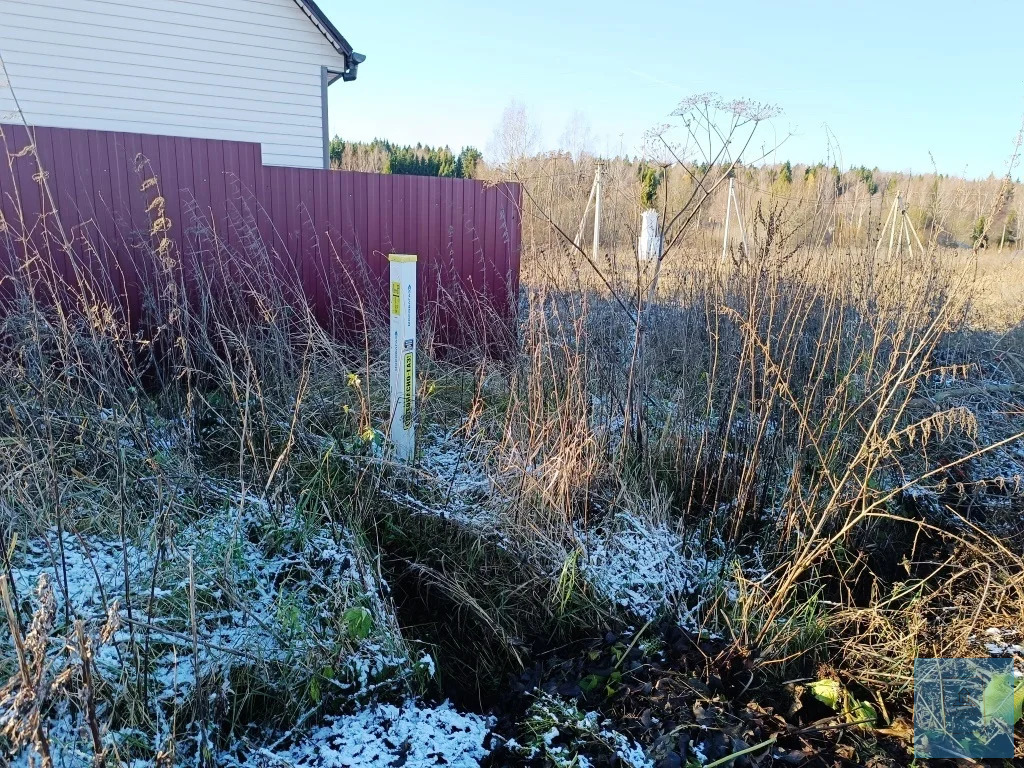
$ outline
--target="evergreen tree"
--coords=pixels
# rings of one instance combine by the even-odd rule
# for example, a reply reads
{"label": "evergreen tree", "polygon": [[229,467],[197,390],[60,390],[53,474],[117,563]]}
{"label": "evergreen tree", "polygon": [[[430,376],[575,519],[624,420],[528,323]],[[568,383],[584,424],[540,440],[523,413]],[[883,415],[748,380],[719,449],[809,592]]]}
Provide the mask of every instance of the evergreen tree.
{"label": "evergreen tree", "polygon": [[844,193],[845,189],[842,180],[842,175],[837,165],[833,164],[829,169],[829,175],[830,183],[836,197],[838,197]]}
{"label": "evergreen tree", "polygon": [[342,164],[342,160],[345,147],[344,141],[336,134],[329,142],[329,163],[331,168],[340,168]]}
{"label": "evergreen tree", "polygon": [[788,160],[772,172],[773,177],[772,186],[776,194],[787,195],[793,180],[792,165]]}
{"label": "evergreen tree", "polygon": [[779,183],[783,185],[791,185],[793,178],[792,167],[790,161],[787,160],[780,168],[778,179]]}
{"label": "evergreen tree", "polygon": [[1016,211],[1010,211],[1007,216],[1005,227],[1004,243],[1009,244],[1017,244],[1019,230],[1018,217]]}
{"label": "evergreen tree", "polygon": [[472,146],[468,146],[461,150],[456,161],[456,176],[465,179],[471,179],[475,177],[477,168],[482,158],[481,152]]}
{"label": "evergreen tree", "polygon": [[641,207],[646,210],[654,207],[659,186],[661,182],[661,175],[657,168],[644,163],[639,166],[640,184],[640,199]]}
{"label": "evergreen tree", "polygon": [[456,177],[456,159],[449,147],[445,146],[438,154],[438,175],[444,177]]}
{"label": "evergreen tree", "polygon": [[986,217],[983,215],[976,220],[972,233],[972,243],[974,248],[983,248],[987,246],[988,235],[985,233],[986,223]]}
{"label": "evergreen tree", "polygon": [[862,166],[853,170],[854,176],[864,183],[870,196],[875,195],[878,191],[879,186],[874,177],[874,172],[864,166]]}

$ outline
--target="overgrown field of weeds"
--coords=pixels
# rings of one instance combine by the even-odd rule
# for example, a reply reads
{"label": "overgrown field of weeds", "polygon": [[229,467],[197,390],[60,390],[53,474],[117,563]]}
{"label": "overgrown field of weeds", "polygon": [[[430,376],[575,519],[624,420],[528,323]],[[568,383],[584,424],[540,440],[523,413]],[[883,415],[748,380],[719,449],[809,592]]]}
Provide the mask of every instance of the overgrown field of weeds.
{"label": "overgrown field of weeds", "polygon": [[[778,212],[756,219],[748,247],[723,259],[717,248],[686,247],[664,263],[646,301],[653,264],[595,272],[573,249],[526,254],[517,341],[498,355],[446,349],[425,337],[418,391],[419,458],[409,467],[389,460],[386,339],[369,332],[357,343],[339,341],[319,325],[276,261],[254,238],[233,238],[252,252],[239,254],[207,232],[195,253],[175,253],[156,227],[139,255],[159,265],[159,288],[149,303],[151,335],[136,336],[99,297],[110,294],[103,275],[62,284],[48,265],[75,255],[58,231],[41,252],[39,232],[55,223],[46,211],[39,220],[6,221],[0,241],[21,266],[3,286],[0,333],[0,518],[3,524],[0,743],[12,766],[455,766],[910,765],[912,680],[914,657],[1010,655],[1024,662],[1024,308],[989,290],[1024,278],[1020,257],[863,247],[842,250],[794,245]],[[247,279],[228,291],[209,264]]]}

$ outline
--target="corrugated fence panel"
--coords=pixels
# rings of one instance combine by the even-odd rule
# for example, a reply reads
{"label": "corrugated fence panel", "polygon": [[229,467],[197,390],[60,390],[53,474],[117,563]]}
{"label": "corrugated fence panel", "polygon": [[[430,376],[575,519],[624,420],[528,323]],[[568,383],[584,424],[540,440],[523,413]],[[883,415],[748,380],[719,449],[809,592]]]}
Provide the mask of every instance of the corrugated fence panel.
{"label": "corrugated fence panel", "polygon": [[[10,163],[4,162],[0,163],[0,298],[10,301],[15,291],[13,276],[17,269],[16,256],[20,247],[18,241],[21,235],[18,219],[18,206],[13,196],[16,188],[17,160]],[[2,132],[2,151],[9,158],[21,148],[15,131],[8,128],[0,128]]]}
{"label": "corrugated fence panel", "polygon": [[[519,275],[521,193],[517,184],[487,185],[480,181],[263,166],[259,144],[125,133],[0,125],[5,162],[0,162],[0,209],[5,225],[0,231],[0,295],[13,296],[12,277],[33,261],[25,255],[39,254],[67,284],[81,287],[87,275],[92,299],[119,306],[133,326],[144,324],[144,306],[160,284],[154,248],[164,234],[170,238],[182,260],[186,287],[195,280],[190,268],[196,264],[230,284],[243,285],[250,269],[273,269],[284,286],[297,280],[321,322],[359,331],[363,323],[386,321],[388,253],[413,253],[419,256],[420,307],[424,317],[440,321],[436,330],[456,342],[472,323],[489,318],[507,322],[514,317]],[[35,152],[25,151],[34,140]]]}

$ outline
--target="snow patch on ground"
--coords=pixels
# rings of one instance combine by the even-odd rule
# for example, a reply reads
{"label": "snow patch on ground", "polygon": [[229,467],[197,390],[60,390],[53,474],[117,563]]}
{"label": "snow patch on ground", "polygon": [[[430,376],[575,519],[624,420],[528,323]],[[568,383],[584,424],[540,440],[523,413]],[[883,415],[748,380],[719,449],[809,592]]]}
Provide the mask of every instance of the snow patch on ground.
{"label": "snow patch on ground", "polygon": [[486,503],[495,493],[494,485],[487,472],[487,458],[481,447],[456,432],[446,432],[434,427],[425,431],[421,439],[422,448],[418,468],[420,482],[426,481],[426,493],[393,495],[391,500],[418,512],[452,520],[485,534],[497,534],[500,528],[499,522],[492,506]]}
{"label": "snow patch on ground", "polygon": [[66,607],[74,618],[101,619],[107,614],[107,605],[114,600],[124,603],[126,572],[126,562],[129,585],[146,581],[154,560],[151,554],[131,544],[122,545],[119,541],[59,532],[55,527],[45,535],[26,542],[11,573],[19,600],[25,600],[34,593],[40,574],[47,573],[57,601],[58,616],[63,616]]}
{"label": "snow patch on ground", "polygon": [[[123,684],[138,673],[131,660],[142,646],[152,654],[148,681],[157,719],[172,718],[175,707],[187,705],[201,687],[211,706],[230,705],[234,669],[246,667],[244,678],[263,677],[265,686],[279,684],[284,670],[296,670],[300,683],[307,667],[318,669],[329,662],[333,672],[321,685],[355,705],[405,691],[405,682],[417,671],[432,674],[433,662],[428,656],[414,663],[394,629],[386,600],[386,587],[360,559],[347,531],[311,525],[289,504],[282,508],[227,484],[205,483],[201,513],[195,521],[179,521],[172,541],[158,534],[158,525],[123,544],[117,537],[51,531],[21,543],[12,557],[11,574],[19,605],[27,614],[36,608],[35,591],[41,575],[47,576],[56,602],[56,626],[50,642],[51,675],[57,676],[68,663],[62,639],[70,631],[64,618],[84,619],[91,631],[100,625],[116,602],[119,625],[108,643],[94,643],[96,669],[101,680]],[[90,743],[77,714],[55,713],[50,723],[54,743],[68,766],[89,765]],[[157,722],[156,733],[141,734],[138,739],[156,748],[170,729]],[[175,734],[185,755],[196,736]],[[197,644],[193,648],[191,610],[193,593]],[[115,741],[124,735],[113,731],[107,738]]]}
{"label": "snow patch on ground", "polygon": [[379,704],[350,715],[334,718],[287,749],[279,751],[261,750],[249,760],[236,765],[257,768],[276,768],[280,766],[299,768],[369,768],[378,766],[401,765],[407,768],[425,768],[429,766],[447,766],[451,768],[476,768],[489,751],[484,745],[492,723],[479,715],[460,713],[447,702],[433,708],[411,700],[400,705]]}
{"label": "snow patch on ground", "polygon": [[[286,748],[262,748],[243,757],[235,750],[215,755],[215,763],[226,768],[369,768],[397,765],[413,768],[444,766],[448,768],[476,768],[489,751],[486,744],[493,721],[474,714],[463,714],[446,702],[434,708],[411,700],[400,705],[376,704],[345,716],[332,718]],[[67,768],[91,768],[94,763],[91,741],[85,726],[67,712],[67,706],[63,704],[61,714],[47,722],[49,748],[55,764]],[[31,747],[22,751],[10,764],[14,768],[28,768],[39,763],[39,755]],[[156,768],[167,764],[155,759],[135,759],[117,763],[128,768]],[[122,742],[128,733],[108,734],[104,741],[108,746]],[[182,736],[179,732],[176,739],[179,749],[178,765],[195,764],[194,759],[181,759]]]}
{"label": "snow patch on ground", "polygon": [[454,497],[483,496],[491,492],[491,483],[486,471],[486,464],[478,454],[478,450],[466,439],[452,432],[446,432],[434,427],[426,432],[421,465],[424,470],[436,478],[441,486]]}
{"label": "snow patch on ground", "polygon": [[[155,549],[95,536],[59,534],[56,530],[26,543],[17,555],[11,572],[19,600],[24,601],[32,595],[40,574],[48,574],[57,600],[57,616],[63,620],[66,607],[71,617],[102,621],[109,605],[117,601],[123,627],[114,637],[114,647],[127,643],[131,632],[145,631],[144,624],[151,625],[155,648],[166,652],[156,663],[157,699],[174,700],[194,687],[197,672],[200,677],[228,671],[242,655],[282,662],[304,653],[306,644],[332,627],[338,604],[324,598],[330,596],[358,600],[377,590],[360,571],[353,553],[323,532],[291,532],[287,524],[279,525],[280,537],[291,540],[272,553],[246,535],[257,520],[236,514],[236,501],[222,488],[228,508],[201,519],[180,531],[176,538],[190,547],[166,548],[154,578]],[[387,669],[401,666],[401,660],[376,651],[367,658],[355,654],[351,671],[356,688]],[[199,640],[198,670],[194,670],[193,650],[189,635],[189,559],[193,560]],[[123,660],[106,650],[96,657],[101,670],[116,674]],[[250,511],[267,514],[265,505],[252,498],[244,499]],[[130,615],[126,603],[125,561],[128,565],[127,593],[132,603]],[[230,583],[225,583],[223,569],[230,564]],[[146,615],[152,604],[152,618]]]}
{"label": "snow patch on ground", "polygon": [[982,637],[972,637],[973,641],[984,648],[993,657],[1000,657],[1011,656],[1015,659],[1014,668],[1015,675],[1019,678],[1024,678],[1024,633],[1018,630],[989,627],[984,632]]}
{"label": "snow patch on ground", "polygon": [[648,522],[631,513],[619,513],[610,525],[581,537],[586,545],[586,555],[581,565],[584,574],[595,588],[611,602],[645,620],[649,620],[668,610],[676,610],[683,625],[692,628],[698,627],[700,608],[704,601],[712,598],[717,586],[723,586],[723,562],[700,552],[696,542],[687,539],[663,522]]}

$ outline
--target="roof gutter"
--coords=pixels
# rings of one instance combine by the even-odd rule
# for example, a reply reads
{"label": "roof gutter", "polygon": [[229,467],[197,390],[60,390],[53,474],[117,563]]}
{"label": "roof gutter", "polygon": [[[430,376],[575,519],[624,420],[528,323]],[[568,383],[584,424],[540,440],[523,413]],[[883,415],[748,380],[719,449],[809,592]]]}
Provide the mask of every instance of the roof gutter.
{"label": "roof gutter", "polygon": [[346,82],[354,81],[357,76],[358,66],[365,61],[366,56],[356,52],[348,42],[318,6],[314,0],[295,0],[296,4],[301,8],[337,51],[345,57],[347,67],[340,74],[342,80]]}

